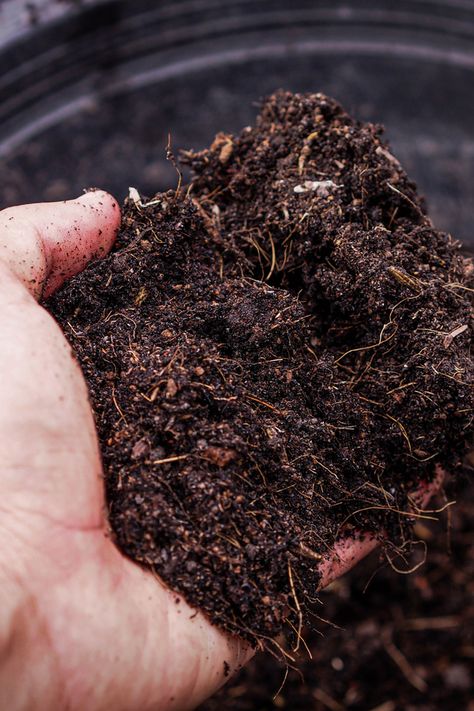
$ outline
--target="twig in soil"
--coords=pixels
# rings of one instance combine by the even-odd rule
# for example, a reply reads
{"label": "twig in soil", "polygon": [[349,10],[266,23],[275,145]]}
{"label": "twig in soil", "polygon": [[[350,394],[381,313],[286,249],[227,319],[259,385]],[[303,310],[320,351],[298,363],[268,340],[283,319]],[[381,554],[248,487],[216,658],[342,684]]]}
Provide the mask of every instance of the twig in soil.
{"label": "twig in soil", "polygon": [[69,321],[65,321],[72,332],[76,337],[81,338],[85,337],[85,334],[81,333],[78,332],[72,325]]}
{"label": "twig in soil", "polygon": [[262,405],[274,411],[281,416],[284,416],[284,412],[283,412],[269,403],[255,396],[250,395],[246,393],[245,397]]}
{"label": "twig in soil", "polygon": [[439,520],[435,517],[422,514],[410,511],[410,512],[400,510],[387,505],[385,506],[379,505],[375,505],[362,508],[350,513],[339,525],[337,537],[341,532],[346,523],[354,516],[369,510],[383,510],[392,512],[397,514],[401,516],[405,516],[409,518],[419,518],[419,519],[436,521]]}
{"label": "twig in soil", "polygon": [[395,335],[397,331],[396,327],[391,335],[384,339],[383,337],[383,333],[386,327],[394,322],[390,320],[390,321],[385,324],[384,325],[380,334],[378,342],[370,345],[356,348],[348,350],[336,359],[333,363],[337,364],[348,355],[352,353],[359,352],[363,352],[377,348],[391,340]]}
{"label": "twig in soil", "polygon": [[[447,373],[444,373],[440,371],[433,365],[431,365],[433,372],[439,376],[447,378],[452,380],[457,383],[468,387],[472,387],[472,385],[463,381],[459,379],[454,375],[454,376]],[[456,375],[457,374],[465,371],[460,370],[455,370]]]}
{"label": "twig in soil", "polygon": [[392,416],[388,414],[386,414],[381,416],[392,421],[398,426],[408,445],[408,447],[411,454],[412,452],[412,447],[411,442],[406,429],[402,423],[398,420]]}
{"label": "twig in soil", "polygon": [[313,559],[317,561],[321,561],[323,557],[322,555],[312,550],[302,543],[300,541],[300,547],[302,554],[306,557]]}
{"label": "twig in soil", "polygon": [[[320,616],[312,610],[310,610],[309,615],[314,618],[334,629],[344,632],[347,632],[346,628],[342,627],[338,625],[332,621],[327,619]],[[323,605],[322,601],[318,598],[312,601],[319,603]],[[321,632],[321,636],[325,636],[322,634]]]}
{"label": "twig in soil", "polygon": [[166,149],[166,159],[171,162],[176,171],[178,175],[178,182],[177,187],[175,193],[176,197],[180,193],[182,181],[182,174],[178,166],[171,148],[171,133],[168,133],[168,139]]}
{"label": "twig in soil", "polygon": [[387,186],[393,191],[408,201],[408,202],[419,214],[423,215],[422,211],[421,210],[418,205],[414,202],[406,195],[390,183],[387,180]]}
{"label": "twig in soil", "polygon": [[297,640],[295,646],[292,651],[297,652],[299,648],[301,637],[301,632],[303,625],[303,617],[301,608],[296,592],[294,584],[293,575],[290,561],[288,561],[288,574],[291,592],[294,601],[297,609],[298,621]]}
{"label": "twig in soil", "polygon": [[385,629],[382,634],[382,637],[385,649],[387,653],[397,666],[410,684],[419,691],[423,693],[427,691],[428,685],[422,677],[416,673],[407,659],[395,645],[392,640],[392,631],[389,629]]}
{"label": "twig in soil", "polygon": [[424,514],[434,513],[435,514],[442,513],[451,507],[456,504],[456,500],[448,501],[441,507],[436,509],[431,509],[421,508],[417,506],[415,500],[408,494],[408,499],[415,512],[418,513],[422,512]]}
{"label": "twig in soil", "polygon": [[371,355],[369,361],[363,371],[359,374],[358,376],[356,372],[348,385],[349,389],[354,389],[365,377],[368,372],[372,367],[372,364],[377,354],[375,350]]}
{"label": "twig in soil", "polygon": [[115,394],[115,389],[113,386],[111,396],[115,407],[121,418],[125,423],[126,425],[128,424],[126,418],[117,401]]}
{"label": "twig in soil", "polygon": [[420,282],[416,279],[405,273],[393,266],[390,266],[387,271],[400,283],[409,287],[416,291],[420,291]]}
{"label": "twig in soil", "polygon": [[155,460],[152,461],[152,464],[160,465],[177,461],[182,460],[189,458],[192,455],[186,454],[188,455],[176,455],[168,457],[163,459]]}
{"label": "twig in soil", "polygon": [[268,236],[270,242],[271,250],[271,260],[270,269],[266,277],[266,281],[269,281],[275,269],[278,269],[278,266],[276,258],[276,251],[274,242],[272,237],[270,233]]}
{"label": "twig in soil", "polygon": [[[423,548],[423,556],[422,560],[417,563],[409,569],[403,570],[395,565],[393,561],[390,557],[386,548],[384,552],[386,559],[390,566],[396,573],[404,575],[408,575],[413,573],[421,567],[423,566],[426,561],[427,553],[427,545],[425,541],[419,540],[412,545],[421,544]],[[396,549],[398,554],[403,558],[402,551]]]}
{"label": "twig in soil", "polygon": [[320,466],[324,469],[338,481],[339,481],[339,478],[336,473],[320,461],[313,455],[311,455],[311,458],[314,463]]}
{"label": "twig in soil", "polygon": [[229,543],[235,548],[239,550],[242,550],[242,546],[239,544],[237,540],[231,538],[219,533],[216,533],[216,536],[221,539]]}
{"label": "twig in soil", "polygon": [[[309,659],[313,660],[313,656],[303,636],[301,635],[300,639],[308,655]],[[298,634],[297,630],[294,624],[288,619],[287,618],[286,623],[289,625],[296,635]]]}
{"label": "twig in soil", "polygon": [[417,461],[421,463],[426,462],[434,458],[439,455],[439,451],[437,451],[432,454],[425,457],[418,457],[413,454],[410,453],[406,456],[408,456]]}
{"label": "twig in soil", "polygon": [[474,293],[474,289],[466,286],[457,282],[453,282],[442,286],[445,288],[449,290],[454,289],[459,289]]}
{"label": "twig in soil", "polygon": [[394,496],[381,485],[380,481],[380,477],[378,474],[377,476],[379,483],[379,487],[371,482],[365,482],[358,488],[361,489],[367,487],[375,490],[381,493],[383,496],[388,507],[390,498],[394,502]]}
{"label": "twig in soil", "polygon": [[[259,635],[259,641],[261,645],[266,640],[275,646],[280,652],[281,656],[278,656],[266,643],[263,648],[270,653],[273,657],[279,661],[285,660],[289,659],[291,662],[296,663],[296,659],[283,648],[276,639],[270,637],[265,635]],[[245,627],[241,629],[246,629]]]}
{"label": "twig in soil", "polygon": [[297,222],[294,227],[291,231],[282,242],[282,246],[285,246],[296,232],[298,228],[304,220],[305,219],[309,217],[311,213],[309,212],[305,212],[302,216]]}
{"label": "twig in soil", "polygon": [[275,701],[275,700],[279,695],[283,689],[285,685],[288,676],[289,670],[289,665],[286,665],[284,676],[279,688],[278,688],[277,692],[273,695],[272,700]]}

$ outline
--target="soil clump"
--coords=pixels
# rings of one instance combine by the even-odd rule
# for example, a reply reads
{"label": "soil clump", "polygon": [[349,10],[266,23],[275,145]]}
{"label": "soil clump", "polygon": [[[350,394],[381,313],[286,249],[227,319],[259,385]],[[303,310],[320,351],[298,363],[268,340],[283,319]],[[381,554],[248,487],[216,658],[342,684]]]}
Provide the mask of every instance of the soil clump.
{"label": "soil clump", "polygon": [[440,467],[455,471],[464,452],[472,416],[472,363],[470,357],[469,265],[452,237],[433,228],[417,190],[383,140],[381,127],[356,122],[334,101],[322,95],[298,95],[280,92],[265,100],[255,125],[234,136],[219,133],[209,149],[181,156],[194,175],[189,186],[144,200],[134,190],[125,204],[122,228],[112,253],[73,279],[46,304],[66,332],[88,382],[103,456],[110,523],[118,546],[130,557],[151,569],[224,630],[268,643],[284,628],[299,634],[319,591],[318,563],[339,537],[370,530],[383,539],[389,557],[409,551],[413,523],[422,517],[410,495]]}

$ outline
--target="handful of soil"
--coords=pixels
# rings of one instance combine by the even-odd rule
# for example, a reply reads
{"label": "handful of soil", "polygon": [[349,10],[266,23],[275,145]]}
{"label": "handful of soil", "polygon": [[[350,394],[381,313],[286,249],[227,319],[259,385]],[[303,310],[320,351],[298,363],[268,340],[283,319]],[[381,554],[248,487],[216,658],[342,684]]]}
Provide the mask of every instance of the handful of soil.
{"label": "handful of soil", "polygon": [[465,449],[473,409],[468,266],[453,238],[434,229],[413,184],[381,138],[382,128],[354,121],[336,102],[320,94],[303,96],[280,92],[265,100],[255,126],[236,136],[219,134],[209,149],[181,157],[194,172],[190,186],[142,202],[135,190],[125,203],[122,229],[112,253],[70,281],[47,305],[66,332],[88,382],[103,455],[110,522],[117,545],[130,557],[151,569],[220,627],[254,641],[273,637],[285,627],[299,630],[318,592],[317,564],[339,538],[363,530],[386,535],[385,547],[406,551],[418,512],[409,497],[421,482],[432,479],[437,464],[455,470]]}

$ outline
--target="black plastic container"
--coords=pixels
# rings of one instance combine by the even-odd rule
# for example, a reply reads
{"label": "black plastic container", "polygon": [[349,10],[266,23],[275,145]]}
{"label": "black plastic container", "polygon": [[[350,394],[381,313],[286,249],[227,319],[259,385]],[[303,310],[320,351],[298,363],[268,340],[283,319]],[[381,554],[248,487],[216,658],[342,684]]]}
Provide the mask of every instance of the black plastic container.
{"label": "black plastic container", "polygon": [[175,185],[176,174],[164,156],[169,132],[174,148],[206,146],[218,130],[236,131],[253,120],[259,98],[280,87],[298,91],[323,91],[340,99],[357,117],[384,123],[396,153],[426,194],[434,221],[474,248],[474,231],[471,226],[474,196],[474,1],[404,0],[397,2],[280,0],[188,0],[91,2],[47,0],[25,3],[14,0],[0,0],[0,207],[19,202],[70,197],[90,185],[102,186],[122,198],[131,184],[148,194]]}

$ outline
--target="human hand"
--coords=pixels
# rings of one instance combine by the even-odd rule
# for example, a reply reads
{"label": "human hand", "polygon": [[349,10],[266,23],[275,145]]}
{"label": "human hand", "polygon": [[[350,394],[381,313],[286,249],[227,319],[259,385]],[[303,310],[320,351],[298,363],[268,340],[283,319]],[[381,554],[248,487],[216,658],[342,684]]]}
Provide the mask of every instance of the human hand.
{"label": "human hand", "polygon": [[[107,535],[101,465],[95,428],[82,375],[57,324],[34,299],[51,294],[67,278],[80,271],[91,258],[109,250],[121,219],[117,203],[104,192],[92,192],[75,201],[11,208],[0,213],[0,370],[2,377],[0,416],[0,490],[2,533],[0,551],[0,707],[15,711],[19,709],[72,709],[105,710],[192,709],[225,681],[224,660],[233,672],[253,654],[242,641],[224,635],[154,578],[121,554]],[[342,573],[376,545],[373,539],[342,543],[321,566],[323,586]]]}
{"label": "human hand", "polygon": [[48,295],[68,277],[80,270],[93,255],[109,250],[121,218],[116,201],[102,192],[92,192],[72,202],[18,207],[0,212],[0,371],[2,375],[0,415],[0,500],[1,504],[0,589],[0,707],[10,711],[44,709],[132,710],[192,708],[224,682],[224,659],[233,669],[243,662],[247,647],[238,640],[226,637],[151,576],[119,553],[106,533],[101,465],[94,424],[82,375],[58,326],[33,297]]}

